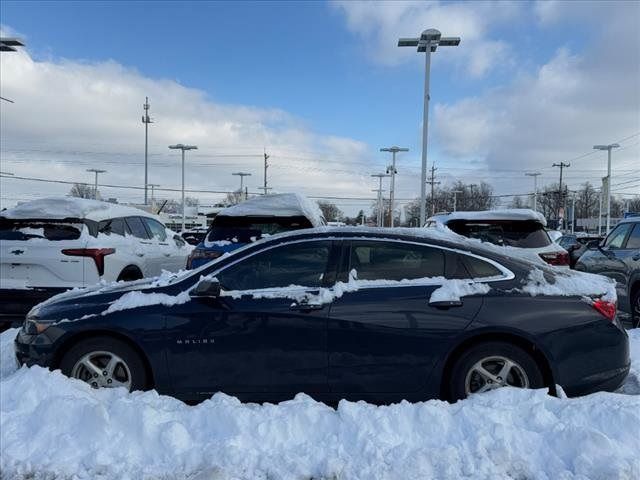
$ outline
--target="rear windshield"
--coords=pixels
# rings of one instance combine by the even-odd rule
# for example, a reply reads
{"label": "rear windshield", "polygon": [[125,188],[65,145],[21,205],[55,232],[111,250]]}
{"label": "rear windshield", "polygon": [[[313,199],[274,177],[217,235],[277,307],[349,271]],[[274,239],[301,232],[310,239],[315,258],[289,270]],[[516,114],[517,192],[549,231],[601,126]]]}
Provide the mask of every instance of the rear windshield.
{"label": "rear windshield", "polygon": [[311,222],[305,217],[235,217],[219,216],[214,219],[212,227],[207,236],[207,241],[211,242],[218,241],[228,241],[242,243],[248,243],[256,240],[260,238],[264,235],[272,235],[278,233],[287,231],[312,227]]}
{"label": "rear windshield", "polygon": [[13,240],[24,241],[32,239],[44,239],[52,241],[73,240],[80,238],[83,226],[82,224],[78,224],[37,220],[22,220],[0,219],[0,240]]}
{"label": "rear windshield", "polygon": [[537,248],[546,246],[551,244],[550,238],[541,223],[534,221],[475,221],[455,220],[447,223],[447,227],[459,234],[467,237],[502,246],[510,246],[524,248]]}

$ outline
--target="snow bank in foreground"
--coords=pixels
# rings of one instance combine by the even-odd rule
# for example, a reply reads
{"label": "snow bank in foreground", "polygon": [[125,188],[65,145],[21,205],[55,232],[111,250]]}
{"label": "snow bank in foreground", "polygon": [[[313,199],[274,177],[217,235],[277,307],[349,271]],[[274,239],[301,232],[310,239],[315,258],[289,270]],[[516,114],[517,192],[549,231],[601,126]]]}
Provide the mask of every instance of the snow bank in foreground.
{"label": "snow bank in foreground", "polygon": [[12,328],[0,333],[0,380],[4,379],[7,376],[17,370],[18,366],[14,353],[13,342],[19,330],[18,328]]}
{"label": "snow bank in foreground", "polygon": [[631,362],[631,366],[629,374],[624,384],[620,388],[617,392],[633,395],[640,395],[640,328],[636,328],[628,331],[629,337],[629,341]]}
{"label": "snow bank in foreground", "polygon": [[[150,392],[129,394],[123,390],[93,390],[87,385],[37,367],[13,371],[7,352],[16,330],[0,333],[2,376],[0,387],[0,470],[6,478],[143,479],[338,479],[541,479],[640,479],[640,460],[637,454],[637,441],[640,435],[640,396],[601,393],[575,399],[557,399],[540,390],[499,389],[452,405],[438,401],[377,407],[363,402],[341,402],[337,411],[302,395],[278,405],[242,404],[234,398],[221,394],[193,408],[176,400]],[[640,373],[640,329],[630,331],[634,372]]]}

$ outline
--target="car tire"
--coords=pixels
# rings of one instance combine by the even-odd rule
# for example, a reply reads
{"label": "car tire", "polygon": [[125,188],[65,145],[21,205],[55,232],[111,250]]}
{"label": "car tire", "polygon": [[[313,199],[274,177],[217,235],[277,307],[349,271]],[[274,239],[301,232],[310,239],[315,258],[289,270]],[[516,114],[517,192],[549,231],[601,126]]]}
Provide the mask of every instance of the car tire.
{"label": "car tire", "polygon": [[[506,342],[487,342],[472,347],[462,353],[455,363],[451,371],[449,390],[450,400],[455,401],[466,398],[470,395],[498,388],[509,385],[523,388],[544,388],[544,381],[543,376],[534,358],[521,348]],[[507,375],[500,375],[504,368],[508,368]]]}
{"label": "car tire", "polygon": [[144,363],[139,354],[125,342],[110,337],[102,336],[82,340],[76,344],[65,353],[60,363],[61,372],[71,378],[76,378],[86,382],[95,388],[104,387],[113,387],[122,386],[130,391],[143,390],[148,387],[148,377]]}
{"label": "car tire", "polygon": [[633,296],[631,305],[632,317],[632,328],[640,328],[640,289],[635,292]]}

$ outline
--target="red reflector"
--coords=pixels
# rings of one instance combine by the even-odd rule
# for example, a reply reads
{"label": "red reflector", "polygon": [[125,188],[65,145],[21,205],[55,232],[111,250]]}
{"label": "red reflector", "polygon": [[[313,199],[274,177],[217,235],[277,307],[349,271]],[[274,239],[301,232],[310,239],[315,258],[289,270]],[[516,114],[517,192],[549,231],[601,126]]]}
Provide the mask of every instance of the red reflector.
{"label": "red reflector", "polygon": [[614,320],[616,313],[616,303],[607,301],[600,299],[594,301],[592,305],[595,309],[610,321]]}
{"label": "red reflector", "polygon": [[90,257],[94,260],[99,276],[102,276],[104,273],[104,256],[112,254],[116,251],[114,248],[86,248],[84,249],[64,249],[61,251],[64,255],[73,256]]}
{"label": "red reflector", "polygon": [[547,263],[551,265],[558,266],[569,265],[569,254],[565,252],[554,252],[552,253],[540,253],[539,256]]}

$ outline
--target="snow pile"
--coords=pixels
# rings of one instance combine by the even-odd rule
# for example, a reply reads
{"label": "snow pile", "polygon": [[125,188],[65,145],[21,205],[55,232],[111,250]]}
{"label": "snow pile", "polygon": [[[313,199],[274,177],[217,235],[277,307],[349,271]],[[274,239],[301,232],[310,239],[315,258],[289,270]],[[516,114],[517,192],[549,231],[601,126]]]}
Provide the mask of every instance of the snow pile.
{"label": "snow pile", "polygon": [[[94,390],[84,383],[38,367],[16,369],[11,344],[16,333],[16,329],[0,334],[0,470],[5,478],[61,478],[114,480],[123,478],[176,480],[287,479],[476,479],[640,479],[640,460],[637,454],[637,442],[640,435],[640,396],[603,393],[572,399],[551,397],[543,390],[498,389],[452,405],[441,401],[374,406],[363,402],[340,402],[337,411],[302,394],[293,400],[274,405],[244,404],[222,393],[196,406],[188,406],[177,400],[151,392],[127,393],[124,389]],[[632,371],[640,373],[640,329],[630,331]]]}
{"label": "snow pile", "polygon": [[135,290],[126,293],[109,305],[108,309],[103,311],[101,315],[106,315],[118,311],[132,309],[144,306],[159,305],[172,306],[185,303],[191,300],[188,291],[184,291],[175,296],[162,293],[145,293],[141,291]]}
{"label": "snow pile", "polygon": [[459,301],[461,297],[478,294],[487,294],[490,290],[490,286],[485,283],[477,283],[466,280],[444,280],[443,285],[433,291],[430,298],[430,302],[455,301]]}
{"label": "snow pile", "polygon": [[572,270],[559,270],[555,271],[553,276],[554,282],[550,283],[542,270],[534,267],[530,272],[527,278],[527,283],[522,287],[522,291],[532,296],[543,295],[572,296],[598,296],[607,301],[615,302],[617,298],[614,279],[598,275]]}
{"label": "snow pile", "polygon": [[158,219],[157,217],[137,208],[124,206],[107,202],[73,197],[48,197],[22,203],[12,208],[2,211],[0,216],[13,219],[41,219],[88,218],[97,221],[118,217],[132,216],[145,216]]}
{"label": "snow pile", "polygon": [[273,194],[254,197],[238,204],[226,208],[217,214],[221,217],[226,216],[234,217],[255,216],[280,217],[303,216],[307,218],[315,228],[326,224],[324,217],[317,203],[298,193],[284,193],[282,194]]}
{"label": "snow pile", "polygon": [[636,328],[628,331],[629,337],[630,355],[631,361],[630,372],[624,384],[620,388],[618,392],[630,395],[640,395],[640,328]]}

